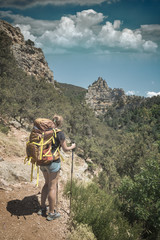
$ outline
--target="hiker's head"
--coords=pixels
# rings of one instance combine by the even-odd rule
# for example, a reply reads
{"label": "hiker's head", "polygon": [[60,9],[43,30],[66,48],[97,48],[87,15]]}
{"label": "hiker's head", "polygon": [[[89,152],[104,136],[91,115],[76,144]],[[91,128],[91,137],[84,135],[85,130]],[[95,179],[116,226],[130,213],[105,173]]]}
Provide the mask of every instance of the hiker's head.
{"label": "hiker's head", "polygon": [[63,122],[63,117],[55,114],[53,117],[53,121],[56,127],[61,127]]}

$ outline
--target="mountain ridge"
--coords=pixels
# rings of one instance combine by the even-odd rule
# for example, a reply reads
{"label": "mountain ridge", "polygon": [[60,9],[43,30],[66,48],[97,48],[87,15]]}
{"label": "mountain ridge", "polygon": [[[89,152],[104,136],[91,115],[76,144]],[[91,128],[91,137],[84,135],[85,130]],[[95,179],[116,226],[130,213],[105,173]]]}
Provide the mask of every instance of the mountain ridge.
{"label": "mountain ridge", "polygon": [[25,71],[28,75],[32,75],[36,77],[38,80],[42,78],[47,79],[45,80],[54,84],[54,80],[53,73],[50,69],[43,53],[42,49],[34,47],[34,43],[30,40],[25,41],[23,35],[18,27],[14,27],[10,24],[4,20],[0,20],[0,31],[6,33],[8,37],[11,41],[11,44],[10,49],[16,61],[18,66]]}
{"label": "mountain ridge", "polygon": [[102,77],[99,77],[98,80],[88,87],[88,90],[85,97],[86,103],[89,104],[92,109],[93,109],[97,116],[99,115],[103,115],[107,112],[109,107],[119,105],[119,107],[123,107],[127,102],[127,98],[128,98],[125,94],[124,90],[123,89],[115,88],[114,89],[110,88],[105,80],[104,81]]}

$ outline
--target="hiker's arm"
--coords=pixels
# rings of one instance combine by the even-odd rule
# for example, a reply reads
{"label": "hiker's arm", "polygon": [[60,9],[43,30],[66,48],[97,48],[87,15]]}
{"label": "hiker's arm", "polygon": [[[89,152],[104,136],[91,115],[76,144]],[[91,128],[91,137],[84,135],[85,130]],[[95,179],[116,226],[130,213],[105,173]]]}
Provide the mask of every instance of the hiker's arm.
{"label": "hiker's arm", "polygon": [[62,148],[64,152],[74,149],[76,146],[76,145],[74,142],[71,146],[67,146],[66,140],[64,140],[60,142]]}

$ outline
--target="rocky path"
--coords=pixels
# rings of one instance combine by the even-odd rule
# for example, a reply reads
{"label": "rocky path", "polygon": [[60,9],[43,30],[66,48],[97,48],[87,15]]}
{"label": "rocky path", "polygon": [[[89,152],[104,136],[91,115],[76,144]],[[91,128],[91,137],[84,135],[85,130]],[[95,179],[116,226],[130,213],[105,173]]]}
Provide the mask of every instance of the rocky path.
{"label": "rocky path", "polygon": [[[39,208],[41,189],[43,185],[43,177],[41,173],[40,176],[39,186],[36,188],[36,173],[34,176],[34,181],[30,184],[30,175],[31,167],[23,163],[25,156],[25,144],[28,138],[29,133],[21,129],[17,129],[13,127],[7,136],[1,133],[0,134],[0,239],[7,240],[49,240],[53,239],[60,240],[66,239],[70,229],[69,218],[69,200],[64,197],[63,192],[63,188],[66,182],[70,180],[71,160],[71,153],[64,154],[65,162],[62,162],[62,166],[59,183],[58,206],[58,210],[62,216],[58,219],[48,222],[45,217],[38,216],[36,212]],[[90,176],[87,172],[87,165],[84,160],[75,155],[74,158],[74,177],[80,181],[90,181]]]}

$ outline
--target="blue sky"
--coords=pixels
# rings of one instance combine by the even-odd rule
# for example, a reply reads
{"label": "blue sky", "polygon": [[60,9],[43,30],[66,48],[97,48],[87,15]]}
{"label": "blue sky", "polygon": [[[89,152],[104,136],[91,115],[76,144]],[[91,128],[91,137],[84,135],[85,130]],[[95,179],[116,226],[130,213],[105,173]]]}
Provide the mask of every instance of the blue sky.
{"label": "blue sky", "polygon": [[101,77],[105,80],[111,88],[123,88],[126,93],[148,97],[160,95],[160,0],[44,0],[22,0],[10,0],[6,1],[0,0],[0,18],[6,20],[14,26],[19,26],[26,40],[30,39],[35,42],[35,46],[42,48],[43,52],[51,70],[53,71],[54,77],[57,81],[87,88],[96,80]]}

